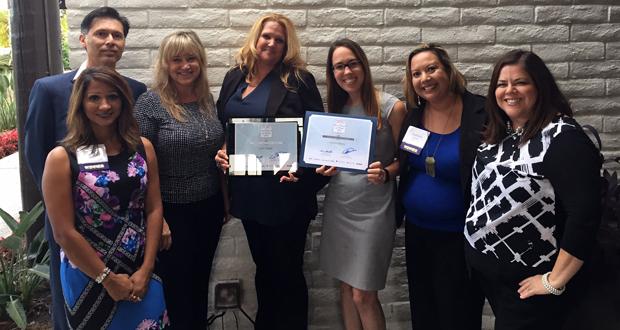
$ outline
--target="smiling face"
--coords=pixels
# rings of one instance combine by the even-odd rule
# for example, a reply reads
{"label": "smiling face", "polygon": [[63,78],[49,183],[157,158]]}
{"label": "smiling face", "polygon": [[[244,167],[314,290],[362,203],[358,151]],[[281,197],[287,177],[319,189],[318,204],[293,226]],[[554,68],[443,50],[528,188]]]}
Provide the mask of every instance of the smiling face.
{"label": "smiling face", "polygon": [[172,56],[167,62],[168,68],[168,74],[174,83],[176,88],[185,87],[192,87],[201,72],[200,62],[198,55],[190,52],[186,52]]}
{"label": "smiling face", "polygon": [[332,58],[334,77],[338,85],[345,91],[350,94],[355,94],[360,92],[365,78],[364,69],[360,61],[348,47],[338,47],[333,52]]}
{"label": "smiling face", "polygon": [[98,127],[109,127],[115,124],[120,114],[122,107],[122,101],[119,92],[112,86],[97,80],[92,80],[89,85],[85,93],[82,105],[85,114],[93,128]]}
{"label": "smiling face", "polygon": [[416,94],[430,103],[440,100],[443,98],[448,96],[450,84],[448,74],[438,58],[432,51],[423,51],[412,57],[410,65],[411,69],[412,85]]}
{"label": "smiling face", "polygon": [[122,23],[116,19],[108,18],[95,18],[87,34],[80,34],[80,43],[87,50],[88,64],[90,67],[97,66],[106,66],[114,68],[116,64],[121,58],[125,45],[125,37]]}
{"label": "smiling face", "polygon": [[256,48],[259,63],[267,65],[274,66],[282,60],[286,44],[286,30],[282,25],[274,21],[266,21],[257,41]]}
{"label": "smiling face", "polygon": [[496,101],[498,105],[506,114],[512,122],[514,127],[523,127],[532,114],[537,100],[537,90],[531,77],[524,69],[522,65],[516,64],[504,66],[501,70],[498,79],[497,85],[495,92]]}

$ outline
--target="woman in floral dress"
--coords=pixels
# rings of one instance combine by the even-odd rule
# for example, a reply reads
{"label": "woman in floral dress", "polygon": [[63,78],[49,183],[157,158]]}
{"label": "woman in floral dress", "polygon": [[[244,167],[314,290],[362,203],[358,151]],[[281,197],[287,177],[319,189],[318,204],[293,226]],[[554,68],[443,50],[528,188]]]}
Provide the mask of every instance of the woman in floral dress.
{"label": "woman in floral dress", "polygon": [[67,118],[68,135],[48,156],[42,180],[43,194],[55,238],[61,247],[61,280],[69,326],[74,329],[164,329],[168,324],[161,280],[153,271],[162,225],[162,212],[157,163],[152,144],[146,139],[140,137],[137,125],[132,115],[132,95],[125,80],[114,71],[106,68],[91,68],[82,72],[74,85]]}

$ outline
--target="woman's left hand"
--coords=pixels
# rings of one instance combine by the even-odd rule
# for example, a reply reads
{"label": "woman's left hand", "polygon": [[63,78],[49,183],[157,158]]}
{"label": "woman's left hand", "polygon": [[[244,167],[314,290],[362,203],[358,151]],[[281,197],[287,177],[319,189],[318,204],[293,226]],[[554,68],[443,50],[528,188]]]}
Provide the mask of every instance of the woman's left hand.
{"label": "woman's left hand", "polygon": [[162,233],[161,236],[160,240],[159,249],[161,251],[170,249],[172,242],[171,230],[170,229],[165,219],[163,219]]}
{"label": "woman's left hand", "polygon": [[370,164],[367,170],[367,173],[368,181],[374,184],[383,184],[385,181],[385,170],[382,165],[381,162],[377,161]]}
{"label": "woman's left hand", "polygon": [[295,176],[296,175],[292,172],[288,172],[288,176],[282,176],[280,179],[280,183],[287,182],[298,182],[299,180],[299,178]]}
{"label": "woman's left hand", "polygon": [[518,290],[519,295],[521,299],[526,299],[535,295],[545,295],[550,294],[543,285],[542,280],[542,275],[534,275],[523,280],[519,283],[520,287]]}
{"label": "woman's left hand", "polygon": [[130,301],[135,302],[140,302],[145,296],[148,289],[148,284],[152,273],[142,268],[140,268],[130,276],[130,280],[132,281],[133,285],[133,290],[130,295]]}

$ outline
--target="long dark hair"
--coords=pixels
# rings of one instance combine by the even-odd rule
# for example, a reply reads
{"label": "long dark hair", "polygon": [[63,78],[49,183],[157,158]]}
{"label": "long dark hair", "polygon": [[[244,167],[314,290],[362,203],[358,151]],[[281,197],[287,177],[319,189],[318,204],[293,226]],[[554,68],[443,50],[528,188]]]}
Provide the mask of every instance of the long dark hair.
{"label": "long dark hair", "polygon": [[446,50],[437,44],[431,43],[423,43],[409,54],[406,65],[406,70],[403,85],[403,89],[408,108],[425,103],[425,100],[416,93],[412,83],[411,61],[414,56],[423,52],[430,52],[434,54],[442,65],[449,78],[449,91],[457,95],[462,95],[466,89],[467,82],[464,76],[455,66],[452,62]]}
{"label": "long dark hair", "polygon": [[362,105],[367,116],[377,117],[379,129],[381,126],[381,114],[379,108],[379,102],[375,88],[373,84],[368,60],[366,54],[358,43],[349,39],[339,39],[332,43],[329,49],[326,63],[327,89],[327,104],[328,112],[340,113],[345,105],[349,95],[337,84],[333,69],[333,54],[336,49],[340,47],[344,47],[350,50],[361,63],[362,68],[364,72],[364,79],[361,88]]}
{"label": "long dark hair", "polygon": [[531,116],[526,123],[520,143],[525,143],[537,134],[558,115],[572,116],[573,112],[568,101],[559,88],[553,76],[541,58],[532,52],[518,49],[510,51],[501,57],[495,64],[487,95],[485,107],[489,117],[488,123],[483,133],[483,138],[486,143],[493,144],[498,143],[507,136],[507,123],[509,119],[505,112],[498,106],[495,94],[500,73],[504,66],[518,64],[526,71],[531,78],[537,91],[537,98]]}
{"label": "long dark hair", "polygon": [[75,82],[73,88],[69,103],[69,108],[66,121],[68,133],[61,143],[70,150],[75,151],[77,147],[94,145],[99,143],[96,139],[92,128],[83,108],[83,102],[89,86],[92,81],[97,81],[108,85],[115,88],[121,98],[122,104],[122,108],[119,116],[116,122],[116,132],[123,145],[133,151],[136,151],[138,146],[141,142],[139,129],[136,121],[133,115],[133,98],[131,90],[125,80],[115,71],[106,67],[95,67],[84,70]]}

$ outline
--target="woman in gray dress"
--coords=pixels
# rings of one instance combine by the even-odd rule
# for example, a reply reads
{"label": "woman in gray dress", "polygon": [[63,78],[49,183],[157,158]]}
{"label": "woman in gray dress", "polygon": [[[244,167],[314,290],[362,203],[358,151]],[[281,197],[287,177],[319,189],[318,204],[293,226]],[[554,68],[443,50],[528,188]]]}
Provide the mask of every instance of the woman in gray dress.
{"label": "woman in gray dress", "polygon": [[395,228],[394,213],[394,178],[398,172],[399,163],[394,161],[396,155],[398,135],[406,112],[404,104],[393,96],[376,90],[373,85],[368,61],[364,52],[357,43],[348,39],[339,39],[331,45],[328,55],[326,72],[328,92],[327,97],[328,112],[372,116],[377,118],[378,128],[376,133],[375,158],[368,168],[367,173],[353,173],[340,171],[336,168],[323,166],[317,169],[317,173],[332,177],[326,195],[324,213],[324,223],[320,253],[321,270],[341,281],[341,305],[345,329],[385,329],[385,318],[376,292],[384,288],[392,251]]}

